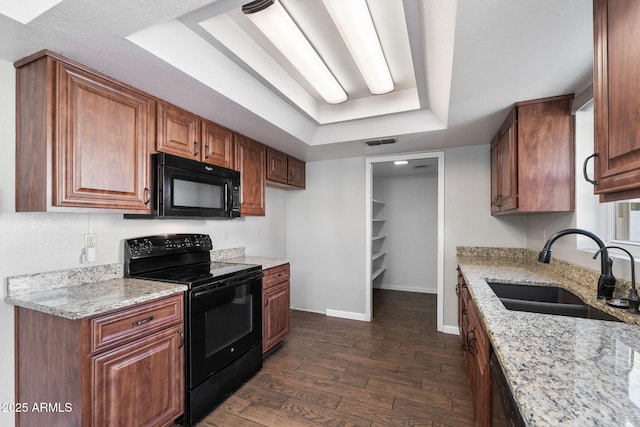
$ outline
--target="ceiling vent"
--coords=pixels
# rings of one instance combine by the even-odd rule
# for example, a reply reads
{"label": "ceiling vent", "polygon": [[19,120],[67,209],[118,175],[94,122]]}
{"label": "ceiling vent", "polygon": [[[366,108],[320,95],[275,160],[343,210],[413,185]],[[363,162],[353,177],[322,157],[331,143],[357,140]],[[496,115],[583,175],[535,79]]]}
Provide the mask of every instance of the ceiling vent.
{"label": "ceiling vent", "polygon": [[385,144],[392,144],[396,143],[396,139],[394,138],[389,138],[391,139],[374,140],[366,141],[366,144],[369,146],[375,146]]}

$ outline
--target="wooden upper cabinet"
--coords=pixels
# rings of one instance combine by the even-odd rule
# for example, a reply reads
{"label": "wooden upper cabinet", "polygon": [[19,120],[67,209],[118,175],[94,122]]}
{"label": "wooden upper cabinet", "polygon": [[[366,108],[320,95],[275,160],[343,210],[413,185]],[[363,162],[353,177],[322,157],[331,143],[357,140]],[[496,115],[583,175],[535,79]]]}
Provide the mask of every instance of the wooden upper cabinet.
{"label": "wooden upper cabinet", "polygon": [[640,81],[638,77],[640,73],[640,30],[640,2],[633,0],[594,0],[594,89],[595,151],[599,154],[594,166],[596,184],[594,192],[600,195],[600,201],[620,200],[640,197]]}
{"label": "wooden upper cabinet", "polygon": [[200,122],[198,116],[167,103],[159,101],[157,111],[157,132],[156,147],[158,151],[183,157],[190,158],[194,160],[200,160],[200,153],[201,145],[198,141],[200,140]]}
{"label": "wooden upper cabinet", "polygon": [[574,210],[574,141],[573,118],[571,114],[571,102],[573,94],[517,103],[501,127],[492,145],[491,159],[492,183],[492,214],[546,212],[565,212]]}
{"label": "wooden upper cabinet", "polygon": [[266,179],[272,181],[278,182],[283,184],[287,184],[288,176],[287,155],[279,151],[267,147],[266,159],[267,157],[266,166]]}
{"label": "wooden upper cabinet", "polygon": [[157,125],[157,151],[171,154],[227,168],[233,168],[233,134],[230,130],[173,105],[158,100]]}
{"label": "wooden upper cabinet", "polygon": [[266,175],[266,179],[272,182],[305,189],[305,162],[294,158],[274,149],[267,147]]}
{"label": "wooden upper cabinet", "polygon": [[236,134],[235,139],[235,168],[241,173],[241,216],[265,216],[265,176],[266,146],[241,135]]}
{"label": "wooden upper cabinet", "polygon": [[151,141],[155,132],[155,101],[128,87],[48,52],[44,51],[16,64],[17,74],[16,208],[17,212],[26,211],[87,210],[87,208],[101,208],[116,212],[149,213],[149,170],[148,166]]}
{"label": "wooden upper cabinet", "polygon": [[232,169],[234,168],[234,139],[232,131],[205,119],[201,119],[201,139],[204,145],[202,153],[202,161],[207,163]]}
{"label": "wooden upper cabinet", "polygon": [[304,189],[306,185],[306,162],[296,159],[292,157],[288,157],[288,184],[297,187]]}
{"label": "wooden upper cabinet", "polygon": [[511,210],[518,207],[518,199],[517,195],[518,189],[517,151],[516,128],[516,113],[514,109],[509,115],[500,129],[493,142],[491,148],[492,203],[491,208],[492,213]]}

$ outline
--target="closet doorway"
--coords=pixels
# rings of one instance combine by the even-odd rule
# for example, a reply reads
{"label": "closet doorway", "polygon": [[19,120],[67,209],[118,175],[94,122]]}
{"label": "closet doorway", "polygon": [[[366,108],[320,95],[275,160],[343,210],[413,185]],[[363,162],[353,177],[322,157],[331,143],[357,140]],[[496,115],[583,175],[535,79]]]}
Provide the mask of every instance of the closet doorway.
{"label": "closet doorway", "polygon": [[373,317],[373,288],[437,294],[437,330],[443,330],[444,199],[444,152],[430,152],[366,158],[366,191],[366,250],[365,319],[370,322]]}

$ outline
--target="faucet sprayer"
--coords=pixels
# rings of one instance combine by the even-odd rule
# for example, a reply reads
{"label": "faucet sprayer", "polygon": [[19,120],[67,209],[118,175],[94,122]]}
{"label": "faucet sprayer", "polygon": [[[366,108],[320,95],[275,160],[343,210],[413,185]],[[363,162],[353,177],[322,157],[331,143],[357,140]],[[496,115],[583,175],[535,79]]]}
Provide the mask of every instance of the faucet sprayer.
{"label": "faucet sprayer", "polygon": [[[631,262],[631,283],[632,287],[630,291],[629,296],[621,299],[629,301],[629,312],[633,314],[639,314],[638,307],[640,302],[640,298],[637,292],[635,282],[635,260],[633,256],[627,249],[617,246],[605,246],[607,247],[603,249],[617,249],[624,251],[629,257]],[[593,255],[593,260],[604,250],[600,249]]]}

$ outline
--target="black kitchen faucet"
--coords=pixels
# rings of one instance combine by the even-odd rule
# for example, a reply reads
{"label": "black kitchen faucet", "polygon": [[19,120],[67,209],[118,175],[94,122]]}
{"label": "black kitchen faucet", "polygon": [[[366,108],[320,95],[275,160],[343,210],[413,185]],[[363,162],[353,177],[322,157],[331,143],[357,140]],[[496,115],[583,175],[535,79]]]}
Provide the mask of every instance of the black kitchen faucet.
{"label": "black kitchen faucet", "polygon": [[616,280],[612,273],[612,266],[613,262],[609,256],[606,245],[602,239],[594,233],[581,229],[570,228],[556,232],[547,241],[544,247],[540,252],[538,257],[538,261],[544,263],[549,263],[551,258],[551,247],[556,240],[561,237],[568,234],[579,234],[589,237],[597,243],[600,249],[601,255],[601,273],[598,280],[597,297],[601,299],[610,299],[615,288]]}

